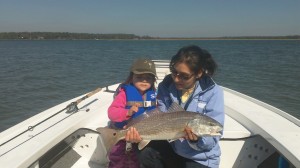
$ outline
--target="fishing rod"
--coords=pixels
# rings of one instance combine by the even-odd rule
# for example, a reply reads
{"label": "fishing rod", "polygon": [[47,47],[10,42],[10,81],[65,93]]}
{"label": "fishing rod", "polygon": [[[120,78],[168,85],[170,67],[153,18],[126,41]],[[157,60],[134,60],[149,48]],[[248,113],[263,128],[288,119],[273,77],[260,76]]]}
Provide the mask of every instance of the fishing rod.
{"label": "fishing rod", "polygon": [[97,89],[91,92],[80,98],[74,102],[73,102],[68,105],[63,109],[57,112],[43,120],[32,126],[30,126],[24,131],[13,137],[1,144],[0,143],[0,147],[11,141],[16,138],[25,133],[29,131],[33,131],[34,128],[39,125],[51,118],[62,112],[66,110],[66,113],[70,113],[77,112],[79,110],[77,106],[79,103],[95,94],[100,91],[101,91],[102,88],[97,88]]}

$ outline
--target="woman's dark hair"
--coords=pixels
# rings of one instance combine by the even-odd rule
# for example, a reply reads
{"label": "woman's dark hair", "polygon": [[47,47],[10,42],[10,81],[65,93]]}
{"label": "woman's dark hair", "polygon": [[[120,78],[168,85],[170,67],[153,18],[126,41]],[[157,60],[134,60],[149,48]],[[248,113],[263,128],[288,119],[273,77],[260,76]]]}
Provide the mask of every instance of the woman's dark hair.
{"label": "woman's dark hair", "polygon": [[189,45],[191,46],[186,46],[181,48],[177,53],[177,54],[172,57],[169,67],[171,71],[174,69],[175,64],[180,63],[186,63],[193,73],[198,74],[201,70],[205,75],[212,76],[214,74],[217,68],[217,64],[216,63],[209,52],[195,45]]}

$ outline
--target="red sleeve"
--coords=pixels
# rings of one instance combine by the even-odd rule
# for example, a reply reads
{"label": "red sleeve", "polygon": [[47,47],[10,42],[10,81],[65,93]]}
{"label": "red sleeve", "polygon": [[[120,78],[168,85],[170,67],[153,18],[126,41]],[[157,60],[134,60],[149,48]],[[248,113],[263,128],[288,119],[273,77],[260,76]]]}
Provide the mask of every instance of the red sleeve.
{"label": "red sleeve", "polygon": [[108,109],[108,116],[111,121],[116,122],[120,122],[124,121],[128,119],[126,116],[128,111],[128,109],[125,109],[126,103],[126,94],[124,90],[122,88]]}

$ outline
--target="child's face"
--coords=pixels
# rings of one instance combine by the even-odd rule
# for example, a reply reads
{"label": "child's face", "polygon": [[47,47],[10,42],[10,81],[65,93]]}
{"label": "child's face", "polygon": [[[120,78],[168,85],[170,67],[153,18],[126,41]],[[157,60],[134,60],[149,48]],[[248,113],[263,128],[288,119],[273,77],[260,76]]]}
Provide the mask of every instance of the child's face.
{"label": "child's face", "polygon": [[155,78],[153,75],[149,74],[133,74],[133,84],[142,94],[147,90],[154,84]]}

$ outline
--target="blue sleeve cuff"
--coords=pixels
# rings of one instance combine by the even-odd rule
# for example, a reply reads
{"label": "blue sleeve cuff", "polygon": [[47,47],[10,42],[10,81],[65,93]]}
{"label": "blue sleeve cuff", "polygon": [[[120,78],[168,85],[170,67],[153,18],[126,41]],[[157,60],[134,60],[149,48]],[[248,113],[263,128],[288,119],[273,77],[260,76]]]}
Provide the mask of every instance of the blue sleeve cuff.
{"label": "blue sleeve cuff", "polygon": [[195,150],[200,151],[207,151],[212,149],[217,143],[218,139],[215,137],[202,137],[196,142],[188,141],[189,146]]}

